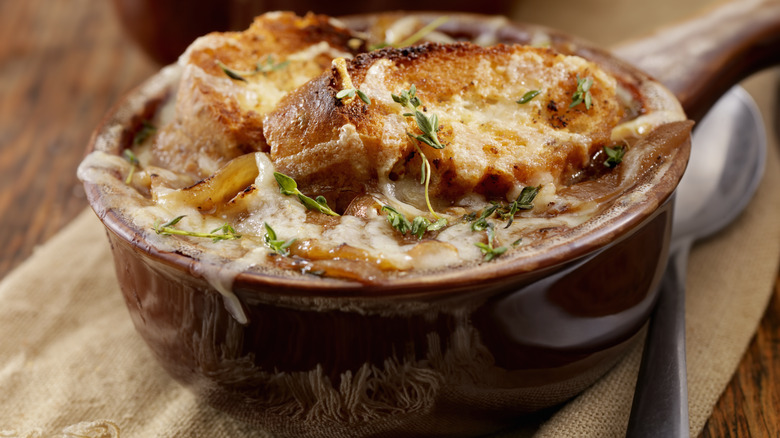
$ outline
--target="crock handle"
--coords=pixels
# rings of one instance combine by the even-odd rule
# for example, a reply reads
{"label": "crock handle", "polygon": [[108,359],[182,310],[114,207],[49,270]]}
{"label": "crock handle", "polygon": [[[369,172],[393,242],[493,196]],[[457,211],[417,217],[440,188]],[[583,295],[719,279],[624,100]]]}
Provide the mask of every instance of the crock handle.
{"label": "crock handle", "polygon": [[699,15],[685,21],[662,28],[640,39],[622,43],[613,49],[614,54],[650,74],[668,87],[680,100],[689,118],[699,121],[709,109],[727,90],[752,73],[780,62],[780,0],[733,0],[704,11]]}

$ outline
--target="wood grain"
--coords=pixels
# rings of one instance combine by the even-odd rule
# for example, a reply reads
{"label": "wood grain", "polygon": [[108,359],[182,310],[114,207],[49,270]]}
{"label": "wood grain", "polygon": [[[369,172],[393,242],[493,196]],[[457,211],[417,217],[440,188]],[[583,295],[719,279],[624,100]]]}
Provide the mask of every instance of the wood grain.
{"label": "wood grain", "polygon": [[75,175],[76,168],[84,152],[92,130],[110,106],[126,91],[152,73],[157,68],[126,40],[120,32],[109,3],[84,0],[54,1],[0,1],[0,136],[0,275],[3,275],[27,257],[36,246],[49,238],[87,206],[83,190]]}
{"label": "wood grain", "polygon": [[[86,207],[83,190],[75,174],[92,130],[110,106],[125,92],[153,73],[158,68],[122,35],[110,2],[85,0],[29,0],[25,1],[0,1],[0,231],[0,278],[6,274],[30,255],[36,246],[46,241]],[[739,368],[719,402],[703,433],[702,437],[780,437],[780,276],[777,286],[768,310]]]}

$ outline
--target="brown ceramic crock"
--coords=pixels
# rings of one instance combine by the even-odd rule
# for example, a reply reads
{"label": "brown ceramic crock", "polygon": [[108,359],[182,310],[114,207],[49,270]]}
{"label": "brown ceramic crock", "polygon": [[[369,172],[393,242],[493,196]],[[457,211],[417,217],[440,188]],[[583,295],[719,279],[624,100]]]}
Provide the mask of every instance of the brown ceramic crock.
{"label": "brown ceramic crock", "polygon": [[[281,436],[354,436],[477,435],[497,430],[524,413],[559,404],[585,389],[621,358],[649,317],[667,255],[672,209],[670,199],[687,163],[690,141],[687,130],[663,129],[653,138],[665,165],[656,166],[601,216],[539,246],[522,258],[505,257],[476,267],[421,277],[403,278],[370,286],[341,280],[304,279],[247,272],[238,275],[232,287],[249,321],[239,324],[225,307],[222,296],[204,279],[202,261],[155,248],[128,219],[104,204],[106,188],[85,183],[90,203],[106,227],[121,289],[135,326],[167,372],[202,396],[203,400],[243,420]],[[722,91],[749,72],[779,60],[777,3],[747,8],[727,6],[688,23],[619,48],[618,52],[667,82],[694,119],[700,117],[714,100],[703,98]],[[454,14],[441,30],[459,38],[472,38],[492,31],[498,41],[528,43],[538,31],[550,34],[554,48],[593,60],[631,85],[650,106],[679,105],[670,93],[647,74],[591,44],[553,30],[472,14]],[[175,75],[165,69],[125,97],[97,128],[89,148],[120,155],[144,120],[171,92]],[[646,62],[653,47],[662,47],[659,57],[677,62],[691,74],[674,77]],[[697,38],[705,38],[713,49],[712,57],[686,52]],[[365,30],[378,15],[345,17],[348,26]],[[664,38],[698,27],[671,51]],[[424,21],[440,14],[419,14]]]}

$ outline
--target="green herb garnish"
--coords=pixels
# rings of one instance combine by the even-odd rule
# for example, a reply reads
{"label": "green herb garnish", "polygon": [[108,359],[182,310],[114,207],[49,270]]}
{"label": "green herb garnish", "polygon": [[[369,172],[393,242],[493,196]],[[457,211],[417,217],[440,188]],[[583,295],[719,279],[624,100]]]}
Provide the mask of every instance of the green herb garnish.
{"label": "green herb garnish", "polygon": [[129,185],[132,181],[132,178],[136,169],[139,165],[139,161],[131,149],[125,149],[123,152],[123,156],[130,162],[131,166],[130,170],[124,182]]}
{"label": "green herb garnish", "polygon": [[391,206],[383,206],[381,210],[387,212],[387,219],[391,226],[404,235],[410,232],[421,240],[426,231],[437,231],[443,229],[447,224],[446,219],[441,218],[433,222],[422,216],[415,217],[411,223],[406,217]]}
{"label": "green herb garnish", "polygon": [[439,127],[437,114],[432,114],[428,116],[421,112],[416,110],[414,114],[415,120],[417,122],[418,128],[422,131],[423,135],[417,135],[407,132],[407,135],[436,149],[443,149],[445,146],[440,143],[437,134]]}
{"label": "green herb garnish", "polygon": [[625,153],[625,148],[622,146],[609,147],[605,146],[604,151],[607,156],[607,158],[604,163],[607,167],[612,168],[622,162],[623,157]]}
{"label": "green herb garnish", "polygon": [[220,61],[217,61],[217,64],[226,75],[232,79],[247,82],[246,77],[258,74],[265,74],[285,68],[290,62],[286,61],[275,63],[272,56],[268,55],[263,62],[257,62],[254,69],[250,71],[241,71],[232,69],[228,67]]}
{"label": "green herb garnish", "polygon": [[422,39],[437,28],[449,20],[449,16],[441,16],[426,25],[410,36],[398,43],[392,44],[385,42],[372,45],[369,48],[370,51],[390,46],[396,48],[400,48],[410,46]]}
{"label": "green herb garnish", "polygon": [[492,204],[492,205],[483,209],[480,215],[471,225],[472,231],[482,231],[489,228],[490,224],[486,220],[501,206],[498,204]]}
{"label": "green herb garnish", "polygon": [[[422,106],[422,102],[416,95],[416,88],[413,83],[408,90],[403,90],[399,95],[391,94],[393,101],[400,104],[411,112],[402,113],[406,117],[413,117],[423,135],[414,134],[407,132],[408,136],[418,141],[426,144],[436,149],[442,149],[445,147],[439,140],[437,134],[439,127],[438,120],[438,116],[434,114],[427,116],[416,108]],[[417,142],[415,142],[415,147],[421,158],[421,184],[425,184],[425,198],[427,207],[433,217],[439,220],[439,216],[435,212],[430,202],[429,189],[431,170],[431,166],[426,156],[424,155]]]}
{"label": "green herb garnish", "polygon": [[584,102],[587,111],[591,108],[592,99],[590,89],[593,84],[593,79],[589,77],[585,78],[581,78],[577,74],[577,88],[576,92],[572,96],[572,102],[568,108],[572,108]]}
{"label": "green herb garnish", "polygon": [[[400,93],[400,95],[391,94],[393,101],[400,104],[404,107],[411,107],[413,110],[422,105],[421,101],[416,95],[416,87],[413,83],[409,90],[405,90]],[[404,116],[411,116],[411,113],[405,113]]]}
{"label": "green herb garnish", "polygon": [[[238,71],[231,69],[218,60],[217,63],[218,65],[225,74],[232,79],[247,82],[249,81],[241,74]],[[248,74],[245,71],[244,74]]]}
{"label": "green herb garnish", "polygon": [[490,261],[496,258],[506,252],[508,248],[505,246],[494,248],[493,243],[494,245],[495,233],[494,228],[492,224],[488,224],[486,229],[487,231],[488,242],[487,244],[480,242],[475,243],[476,246],[480,248],[481,251],[484,255],[484,261]]}
{"label": "green herb garnish", "polygon": [[437,134],[439,127],[438,120],[438,116],[434,114],[427,116],[416,108],[423,106],[420,100],[416,95],[416,88],[413,83],[409,90],[402,91],[400,95],[391,94],[392,100],[411,111],[403,114],[405,117],[414,117],[418,127],[423,135],[418,135],[407,132],[407,135],[424,143],[436,149],[442,149],[446,146],[440,143]]}
{"label": "green herb garnish", "polygon": [[447,224],[447,220],[443,218],[438,219],[434,222],[429,221],[428,219],[422,216],[417,216],[412,222],[411,233],[421,239],[426,232],[431,231],[437,231],[443,229]]}
{"label": "green herb garnish", "polygon": [[340,91],[336,94],[336,98],[341,99],[348,98],[352,98],[356,95],[364,102],[368,105],[370,105],[371,101],[369,97],[362,91],[358,89],[352,88],[347,88],[349,89],[344,89]]}
{"label": "green herb garnish", "polygon": [[413,235],[417,236],[418,239],[422,239],[423,236],[427,229],[431,224],[429,220],[422,216],[417,216],[419,217],[415,217],[412,223],[411,231]]}
{"label": "green herb garnish", "polygon": [[383,206],[381,210],[387,212],[387,219],[391,226],[402,234],[408,233],[411,229],[412,225],[407,218],[403,214],[399,212],[394,208],[390,206]]}
{"label": "green herb garnish", "polygon": [[294,238],[286,241],[277,238],[276,232],[273,230],[271,226],[264,222],[264,225],[266,232],[263,237],[264,243],[275,253],[284,256],[289,256],[289,247],[297,240]]}
{"label": "green herb garnish", "polygon": [[204,238],[211,238],[214,242],[222,240],[230,240],[237,239],[241,237],[231,225],[227,223],[207,233],[190,231],[178,229],[174,226],[185,216],[181,215],[163,224],[157,223],[152,227],[157,234],[164,235],[179,235]]}
{"label": "green herb garnish", "polygon": [[515,214],[520,210],[529,210],[533,209],[533,201],[541,188],[541,186],[534,187],[528,186],[523,188],[517,199],[506,206],[502,206],[497,210],[497,214],[503,219],[508,221],[505,228],[508,228],[513,222]]}
{"label": "green herb garnish", "polygon": [[495,202],[489,206],[484,208],[479,216],[474,212],[464,215],[462,219],[467,222],[472,222],[471,227],[472,231],[482,231],[488,229],[491,225],[487,220],[490,216],[494,214],[503,220],[507,220],[507,225],[503,228],[508,228],[513,222],[515,214],[520,210],[529,210],[533,208],[533,202],[542,186],[532,187],[528,186],[523,188],[515,201],[507,204],[503,204]]}
{"label": "green herb garnish", "polygon": [[520,100],[516,101],[516,103],[521,104],[525,104],[529,102],[541,93],[541,91],[539,90],[532,90],[527,92],[522,96]]}
{"label": "green herb garnish", "polygon": [[431,167],[429,162],[426,156],[422,152],[422,151],[417,143],[415,143],[415,147],[422,160],[421,167],[421,182],[424,186],[424,193],[425,197],[426,205],[430,213],[438,220],[439,216],[435,212],[430,202],[429,189],[431,173]]}
{"label": "green herb garnish", "polygon": [[145,142],[150,136],[156,132],[156,127],[147,121],[143,121],[141,128],[135,135],[133,139],[133,145],[139,145]]}
{"label": "green herb garnish", "polygon": [[315,200],[298,191],[297,184],[293,178],[278,172],[274,172],[274,176],[280,188],[280,192],[285,195],[294,195],[298,197],[302,204],[309,209],[314,210],[333,216],[341,216],[337,213],[328,207],[327,202],[323,196],[318,196]]}

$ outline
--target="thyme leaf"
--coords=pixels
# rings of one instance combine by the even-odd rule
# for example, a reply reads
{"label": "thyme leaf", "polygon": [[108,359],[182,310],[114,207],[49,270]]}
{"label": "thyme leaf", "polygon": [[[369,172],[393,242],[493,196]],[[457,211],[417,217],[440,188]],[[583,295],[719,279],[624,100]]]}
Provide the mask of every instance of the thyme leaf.
{"label": "thyme leaf", "polygon": [[[409,107],[414,110],[421,105],[421,101],[416,95],[416,87],[413,83],[408,90],[403,90],[399,95],[391,94],[393,101],[400,104],[404,107]],[[411,115],[411,113],[408,113],[404,116]]]}
{"label": "thyme leaf", "polygon": [[429,220],[422,216],[416,216],[412,222],[411,233],[419,239],[423,239],[422,238],[427,229],[431,224]]}
{"label": "thyme leaf", "polygon": [[532,90],[527,92],[515,103],[521,104],[525,104],[529,102],[541,93],[541,90]]}
{"label": "thyme leaf", "polygon": [[131,166],[130,170],[125,180],[125,184],[129,185],[132,181],[133,176],[136,169],[139,165],[139,161],[136,156],[131,149],[125,149],[123,152],[123,156],[130,162]]}
{"label": "thyme leaf", "polygon": [[[229,78],[245,82],[249,82],[242,74],[235,70],[231,69],[224,64],[220,61],[217,61],[217,64],[220,68]],[[246,74],[248,73],[243,73]]]}
{"label": "thyme leaf", "polygon": [[310,198],[298,190],[297,184],[293,178],[278,172],[274,172],[274,176],[280,188],[280,192],[285,195],[289,196],[293,195],[297,196],[302,204],[309,209],[333,216],[340,216],[340,215],[327,206],[327,202],[323,196],[319,196],[315,199]]}
{"label": "thyme leaf", "polygon": [[426,231],[437,231],[442,229],[447,226],[447,219],[441,218],[433,222],[422,216],[415,217],[411,222],[401,213],[394,208],[386,205],[380,210],[387,212],[387,219],[391,226],[404,235],[410,233],[421,240]]}
{"label": "thyme leaf", "polygon": [[480,215],[471,225],[471,231],[482,231],[487,229],[491,227],[491,224],[486,220],[501,206],[498,204],[493,204],[490,206],[485,208]]}
{"label": "thyme leaf", "polygon": [[273,229],[268,223],[264,222],[264,226],[266,231],[263,237],[263,242],[275,253],[284,256],[289,256],[289,247],[297,240],[294,238],[286,241],[278,238],[275,231]]}
{"label": "thyme leaf", "polygon": [[581,103],[585,103],[586,110],[590,109],[592,103],[592,99],[590,89],[593,84],[593,79],[589,77],[581,78],[577,74],[577,88],[576,92],[572,96],[572,102],[568,108],[573,108]]}
{"label": "thyme leaf", "polygon": [[336,98],[341,99],[348,98],[352,98],[356,95],[365,103],[368,105],[372,104],[370,98],[362,91],[358,89],[353,88],[341,89],[336,95]]}
{"label": "thyme leaf", "polygon": [[488,223],[486,230],[487,230],[488,243],[487,244],[480,242],[474,244],[480,249],[484,256],[484,261],[490,261],[498,257],[507,251],[509,249],[505,246],[494,248],[495,231],[493,225],[493,224]]}
{"label": "thyme leaf", "polygon": [[503,204],[494,202],[489,206],[484,208],[477,218],[476,211],[464,216],[463,220],[467,222],[472,222],[471,227],[472,231],[484,231],[493,225],[486,220],[494,214],[503,220],[507,220],[507,225],[503,228],[508,228],[513,222],[515,214],[521,210],[529,210],[533,208],[533,201],[541,188],[541,186],[534,187],[528,186],[523,188],[516,200],[508,204]]}
{"label": "thyme leaf", "polygon": [[414,138],[436,149],[443,149],[445,146],[440,143],[437,134],[439,128],[438,117],[435,113],[427,116],[423,113],[415,109],[414,116],[419,129],[422,131],[423,135],[410,135]]}
{"label": "thyme leaf", "polygon": [[153,227],[154,231],[160,235],[179,235],[203,238],[210,238],[215,242],[223,240],[230,240],[237,239],[241,237],[231,225],[227,223],[207,233],[183,230],[179,229],[175,227],[186,215],[181,215],[163,224],[156,222]]}
{"label": "thyme leaf", "polygon": [[400,48],[410,46],[416,43],[443,24],[451,19],[447,16],[441,16],[426,25],[410,36],[399,42],[394,44],[383,42],[369,46],[369,50],[373,51],[374,50],[390,46],[396,48]]}
{"label": "thyme leaf", "polygon": [[617,145],[619,146],[611,147],[605,146],[603,149],[607,157],[604,163],[605,166],[612,168],[616,166],[622,162],[623,157],[625,153],[625,147]]}
{"label": "thyme leaf", "polygon": [[142,123],[141,129],[136,133],[133,139],[133,145],[139,145],[145,142],[149,137],[155,133],[157,128],[152,124],[148,121],[144,120]]}
{"label": "thyme leaf", "polygon": [[416,88],[413,83],[408,90],[404,90],[398,95],[390,93],[393,101],[400,104],[410,111],[403,114],[406,117],[414,117],[418,127],[422,133],[422,135],[407,133],[410,137],[418,140],[436,149],[442,149],[445,147],[439,140],[437,134],[439,127],[438,116],[435,114],[428,116],[418,109],[422,104],[421,100],[416,96]]}
{"label": "thyme leaf", "polygon": [[515,214],[520,210],[529,210],[533,209],[533,201],[541,188],[541,186],[532,187],[526,185],[518,196],[516,200],[510,203],[506,206],[500,206],[497,213],[501,218],[508,221],[504,228],[508,228],[513,222]]}
{"label": "thyme leaf", "polygon": [[394,208],[386,205],[381,208],[381,210],[387,212],[387,219],[391,226],[405,236],[411,229],[412,225],[407,218],[403,214],[399,212]]}
{"label": "thyme leaf", "polygon": [[431,165],[427,158],[420,148],[418,142],[426,144],[436,149],[442,149],[445,147],[439,140],[437,134],[439,127],[438,116],[434,114],[427,116],[416,108],[422,106],[422,102],[416,95],[416,87],[413,83],[408,90],[402,90],[398,95],[391,93],[392,100],[400,105],[404,108],[410,111],[403,113],[404,117],[414,117],[418,127],[423,134],[421,135],[406,132],[409,137],[416,140],[415,147],[421,158],[421,184],[425,184],[425,198],[427,207],[431,214],[437,221],[440,219],[432,207],[430,202],[429,189],[431,173]]}
{"label": "thyme leaf", "polygon": [[261,74],[266,74],[270,72],[280,70],[284,68],[289,64],[288,60],[283,61],[278,63],[274,62],[272,55],[268,55],[264,61],[255,63],[255,69],[248,71],[241,71],[229,68],[219,60],[217,64],[226,75],[232,79],[241,81],[248,82],[246,77]]}
{"label": "thyme leaf", "polygon": [[427,226],[426,230],[429,231],[438,231],[446,227],[448,224],[447,220],[445,218],[441,218]]}

